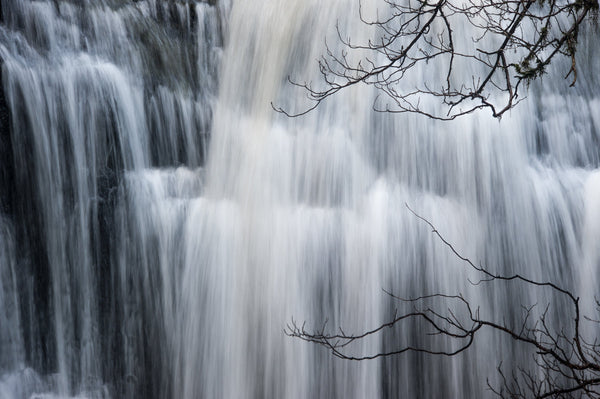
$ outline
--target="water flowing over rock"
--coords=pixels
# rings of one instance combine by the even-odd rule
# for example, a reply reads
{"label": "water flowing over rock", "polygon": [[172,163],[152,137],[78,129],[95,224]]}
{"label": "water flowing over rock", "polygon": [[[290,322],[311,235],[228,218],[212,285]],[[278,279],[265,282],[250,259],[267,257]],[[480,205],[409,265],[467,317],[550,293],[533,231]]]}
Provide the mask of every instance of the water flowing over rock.
{"label": "water flowing over rock", "polygon": [[[336,22],[358,39],[370,37],[372,28],[359,22],[357,0],[162,1],[154,0],[3,0],[0,6],[0,59],[3,65],[0,98],[0,398],[268,398],[483,397],[486,377],[495,382],[497,364],[530,363],[530,353],[502,336],[488,334],[460,357],[442,358],[412,354],[364,363],[338,360],[322,349],[284,336],[283,330],[291,318],[356,333],[388,321],[398,304],[382,288],[406,297],[435,292],[462,293],[490,317],[517,323],[521,306],[553,301],[552,318],[559,323],[570,311],[546,292],[507,285],[475,286],[467,282],[474,275],[405,208],[405,202],[430,220],[464,254],[500,273],[518,272],[537,279],[557,282],[578,294],[589,311],[598,286],[600,219],[600,46],[591,34],[580,33],[580,69],[577,87],[568,89],[557,64],[544,80],[531,85],[527,99],[500,121],[480,112],[445,124],[414,115],[389,115],[370,111],[377,91],[356,86],[332,98],[306,117],[291,119],[272,111],[271,102],[291,107],[305,105],[303,93],[288,83],[287,76],[318,82],[316,60],[328,46],[337,46]],[[429,339],[417,325],[407,325],[353,347],[356,353],[376,352],[395,343]],[[362,11],[375,15],[377,2],[364,2]]]}

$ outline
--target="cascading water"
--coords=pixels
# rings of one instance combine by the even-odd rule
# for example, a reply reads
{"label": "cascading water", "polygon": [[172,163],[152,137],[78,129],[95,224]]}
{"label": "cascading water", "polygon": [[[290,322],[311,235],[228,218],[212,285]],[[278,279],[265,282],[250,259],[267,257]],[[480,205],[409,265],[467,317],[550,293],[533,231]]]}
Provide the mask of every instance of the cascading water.
{"label": "cascading water", "polygon": [[[3,91],[0,100],[0,397],[195,398],[259,398],[480,397],[486,393],[486,377],[495,382],[497,364],[525,364],[532,359],[516,344],[492,333],[482,337],[465,353],[449,359],[410,354],[383,360],[352,362],[335,359],[323,349],[286,337],[282,330],[292,317],[311,326],[362,332],[389,319],[398,305],[381,288],[409,297],[431,292],[462,293],[492,318],[518,322],[520,306],[553,301],[546,293],[502,285],[472,286],[466,280],[473,275],[404,207],[405,202],[432,221],[461,252],[502,273],[515,272],[562,284],[586,300],[594,297],[600,256],[596,241],[600,235],[600,94],[598,47],[591,32],[581,35],[578,86],[567,90],[567,82],[548,79],[530,89],[530,98],[500,122],[480,112],[448,124],[414,116],[371,113],[375,92],[361,86],[340,94],[303,118],[290,119],[273,112],[270,103],[302,107],[302,95],[287,83],[288,74],[307,81],[319,79],[314,62],[324,51],[324,39],[336,46],[335,21],[358,37],[370,37],[370,27],[360,24],[357,0],[220,1],[82,1],[4,0],[1,5],[0,52]],[[376,352],[393,344],[429,340],[417,325],[408,325],[352,347],[356,354]],[[554,319],[562,320],[570,309],[554,301]],[[363,12],[375,12],[376,5],[363,6]]]}

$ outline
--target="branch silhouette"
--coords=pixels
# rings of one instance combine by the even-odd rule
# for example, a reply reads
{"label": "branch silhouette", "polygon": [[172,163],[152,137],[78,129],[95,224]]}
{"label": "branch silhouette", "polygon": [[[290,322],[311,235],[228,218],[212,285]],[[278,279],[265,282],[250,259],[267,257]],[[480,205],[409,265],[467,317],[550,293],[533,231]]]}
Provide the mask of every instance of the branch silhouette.
{"label": "branch silhouette", "polygon": [[[291,84],[303,88],[312,105],[295,112],[272,103],[273,109],[290,117],[304,116],[330,97],[354,85],[364,84],[376,87],[382,95],[375,101],[374,109],[381,112],[421,114],[433,119],[451,120],[481,109],[489,109],[494,117],[499,118],[523,99],[519,95],[520,87],[546,74],[547,66],[557,57],[567,58],[570,62],[565,78],[572,78],[571,87],[577,81],[576,51],[580,28],[590,15],[596,15],[599,7],[597,0],[384,0],[383,18],[372,20],[365,18],[360,5],[360,19],[366,25],[374,28],[375,35],[365,43],[356,43],[342,33],[340,27],[336,24],[338,40],[343,46],[342,51],[334,51],[329,45],[318,63],[321,79],[318,85],[289,78]],[[462,26],[468,26],[472,33],[471,43],[460,46],[456,39],[456,31]],[[474,71],[469,81],[464,79],[465,68]],[[350,54],[356,54],[359,61],[350,61]],[[424,106],[426,98],[435,100]],[[422,76],[416,73],[426,71]],[[413,79],[406,79],[412,73]]]}
{"label": "branch silhouette", "polygon": [[[492,330],[509,337],[531,348],[535,354],[533,361],[534,369],[519,368],[508,377],[500,364],[498,368],[502,387],[494,387],[488,380],[488,388],[500,398],[576,398],[585,397],[600,398],[600,345],[597,340],[587,342],[581,334],[580,299],[574,293],[551,282],[539,281],[517,274],[507,276],[494,273],[464,256],[441,234],[431,222],[406,205],[411,213],[430,227],[432,232],[450,251],[470,268],[482,275],[480,280],[472,284],[491,283],[501,281],[522,283],[530,287],[539,287],[567,300],[573,310],[571,316],[564,319],[566,324],[559,329],[552,328],[548,320],[549,303],[537,318],[532,310],[537,306],[523,307],[524,317],[519,326],[513,327],[482,316],[480,310],[459,293],[452,295],[437,293],[411,298],[404,298],[384,290],[387,295],[409,307],[408,311],[393,315],[390,320],[370,330],[357,333],[348,333],[339,328],[337,332],[328,332],[326,323],[317,330],[308,330],[305,323],[299,325],[293,318],[284,331],[289,336],[323,346],[335,356],[342,359],[360,361],[400,355],[409,352],[451,357],[469,349],[479,334],[485,329]],[[435,348],[432,344],[401,345],[390,350],[365,354],[355,354],[350,349],[351,344],[382,333],[386,329],[399,328],[407,321],[420,322],[430,329],[429,335],[441,336],[451,343],[448,347]],[[434,304],[443,301],[447,310],[441,310]],[[589,321],[598,324],[598,320],[585,317]],[[596,300],[596,306],[600,311],[600,304]]]}

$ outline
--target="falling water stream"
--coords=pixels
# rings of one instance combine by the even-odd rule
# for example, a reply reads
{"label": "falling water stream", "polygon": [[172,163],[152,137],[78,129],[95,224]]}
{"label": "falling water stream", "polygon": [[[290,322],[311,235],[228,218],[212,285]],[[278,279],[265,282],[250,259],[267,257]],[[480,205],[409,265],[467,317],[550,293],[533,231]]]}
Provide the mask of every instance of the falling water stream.
{"label": "falling water stream", "polygon": [[[371,87],[352,87],[303,117],[290,119],[273,111],[271,101],[294,110],[307,106],[302,92],[288,83],[288,75],[307,82],[320,79],[316,61],[328,46],[338,46],[335,23],[357,38],[370,38],[372,28],[359,22],[357,0],[160,1],[156,0],[2,0],[0,18],[0,58],[2,65],[0,112],[0,398],[393,398],[486,397],[486,379],[498,383],[497,364],[531,365],[531,354],[513,341],[491,333],[482,335],[466,353],[449,358],[412,354],[364,362],[341,361],[322,348],[285,336],[284,327],[294,319],[310,328],[362,332],[390,319],[400,304],[382,290],[408,297],[437,292],[465,295],[489,318],[519,325],[522,305],[552,303],[549,318],[558,325],[571,317],[569,307],[546,292],[508,284],[469,284],[478,278],[405,207],[405,203],[429,219],[460,252],[500,273],[521,273],[532,278],[557,282],[581,296],[587,312],[598,286],[600,217],[600,49],[593,26],[580,37],[578,85],[568,89],[559,63],[546,78],[530,87],[527,99],[499,122],[483,111],[446,124],[419,116],[374,113],[371,108],[377,94]],[[453,343],[430,339],[418,324],[408,323],[349,348],[355,355],[371,354],[407,343],[451,347]],[[361,10],[376,15],[376,1]]]}

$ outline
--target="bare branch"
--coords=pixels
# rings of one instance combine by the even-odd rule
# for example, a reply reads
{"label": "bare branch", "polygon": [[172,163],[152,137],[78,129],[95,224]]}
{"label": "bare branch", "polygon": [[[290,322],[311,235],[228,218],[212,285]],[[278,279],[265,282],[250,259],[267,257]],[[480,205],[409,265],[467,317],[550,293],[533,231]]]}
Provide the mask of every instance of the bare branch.
{"label": "bare branch", "polygon": [[[458,0],[419,1],[385,0],[388,11],[371,22],[365,18],[360,4],[359,12],[362,23],[375,28],[378,35],[361,44],[353,41],[336,25],[338,40],[344,47],[340,54],[327,47],[326,54],[319,62],[323,88],[318,90],[309,84],[292,83],[303,88],[313,104],[303,111],[292,112],[273,105],[275,110],[291,117],[304,115],[314,109],[324,100],[351,86],[362,84],[374,86],[385,95],[385,102],[380,97],[374,109],[381,112],[403,113],[408,112],[421,114],[433,119],[450,120],[487,107],[494,117],[499,118],[519,103],[519,88],[546,73],[548,65],[559,55],[570,60],[570,67],[564,78],[572,77],[571,87],[577,82],[576,50],[579,30],[586,19],[598,10],[598,0],[484,0],[479,2]],[[408,77],[415,70],[426,70],[430,64],[445,72],[444,82],[438,82],[433,75],[419,86],[410,86]],[[470,26],[473,40],[477,45],[475,50],[459,48],[454,39],[455,26]],[[460,74],[461,68],[456,68],[457,62],[476,72],[468,83]],[[423,108],[421,98],[433,97],[441,108]],[[357,52],[362,58],[355,63],[349,62],[349,52]]]}
{"label": "bare branch", "polygon": [[[441,234],[429,220],[417,213],[406,204],[408,210],[432,229],[432,233],[457,257],[482,276],[478,283],[501,281],[519,283],[548,290],[557,298],[562,297],[572,303],[573,315],[565,318],[572,334],[565,332],[564,328],[553,330],[547,321],[551,303],[546,304],[541,314],[535,318],[534,310],[538,305],[522,306],[523,314],[522,322],[515,328],[504,322],[498,322],[481,316],[480,311],[460,294],[453,295],[438,293],[424,295],[413,298],[403,298],[387,290],[383,290],[388,296],[411,308],[407,312],[398,314],[397,310],[389,321],[365,332],[349,334],[340,329],[338,333],[326,333],[326,324],[316,331],[308,331],[303,323],[300,327],[293,319],[285,331],[287,335],[324,346],[335,356],[347,360],[368,360],[399,355],[409,352],[451,357],[465,351],[471,347],[480,331],[487,329],[509,337],[532,349],[535,354],[532,362],[538,367],[532,370],[517,366],[511,370],[511,376],[506,375],[501,362],[498,368],[502,387],[493,387],[488,380],[488,386],[492,393],[501,398],[522,398],[529,397],[542,398],[599,397],[600,387],[600,347],[595,340],[590,344],[580,336],[580,317],[579,299],[570,291],[550,282],[541,282],[517,274],[505,276],[494,273],[464,256]],[[450,347],[439,347],[440,342],[419,345],[401,344],[395,348],[374,353],[362,354],[352,352],[350,344],[369,338],[376,338],[387,329],[398,328],[406,322],[418,322],[431,329],[429,336],[442,336],[451,342]],[[448,305],[444,311],[436,310],[433,305],[442,301]]]}

